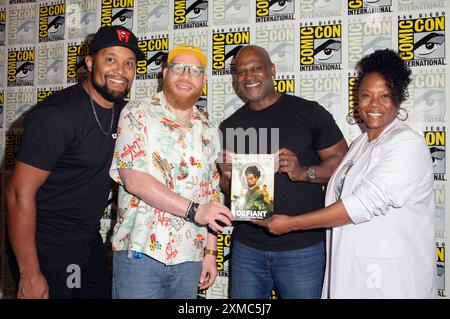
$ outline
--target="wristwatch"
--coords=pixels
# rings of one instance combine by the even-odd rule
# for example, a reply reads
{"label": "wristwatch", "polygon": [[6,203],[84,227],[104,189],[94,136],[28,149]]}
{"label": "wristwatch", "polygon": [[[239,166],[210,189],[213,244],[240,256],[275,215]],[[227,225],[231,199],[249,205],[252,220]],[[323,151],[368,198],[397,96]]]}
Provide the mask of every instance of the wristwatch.
{"label": "wristwatch", "polygon": [[198,210],[199,203],[198,203],[191,201],[190,202],[188,206],[186,214],[185,219],[190,222],[195,223],[195,217]]}
{"label": "wristwatch", "polygon": [[309,179],[308,181],[311,181],[315,179],[316,177],[316,171],[313,167],[309,166],[306,166],[305,169],[305,171]]}

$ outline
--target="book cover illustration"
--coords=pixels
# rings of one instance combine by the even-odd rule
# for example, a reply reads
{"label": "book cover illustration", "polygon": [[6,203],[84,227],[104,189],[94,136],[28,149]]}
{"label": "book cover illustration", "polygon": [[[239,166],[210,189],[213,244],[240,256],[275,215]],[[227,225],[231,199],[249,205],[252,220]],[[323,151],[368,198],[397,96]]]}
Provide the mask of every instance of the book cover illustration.
{"label": "book cover illustration", "polygon": [[273,215],[274,191],[274,156],[271,154],[234,154],[232,161],[231,194],[231,211],[236,221],[247,221],[255,219],[265,219]]}

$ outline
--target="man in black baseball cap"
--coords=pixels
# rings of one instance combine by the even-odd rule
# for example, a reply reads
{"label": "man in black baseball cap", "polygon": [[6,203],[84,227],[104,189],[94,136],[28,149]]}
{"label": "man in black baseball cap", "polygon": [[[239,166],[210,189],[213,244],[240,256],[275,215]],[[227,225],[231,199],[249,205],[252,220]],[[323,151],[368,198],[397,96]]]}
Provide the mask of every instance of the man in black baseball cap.
{"label": "man in black baseball cap", "polygon": [[110,281],[106,253],[99,230],[100,222],[108,202],[111,180],[108,174],[113,154],[119,115],[134,79],[137,60],[145,58],[138,46],[137,37],[129,30],[120,26],[103,26],[93,37],[90,54],[84,59],[89,73],[85,81],[54,93],[29,112],[24,123],[24,133],[12,176],[6,190],[8,209],[8,229],[12,246],[20,269],[17,298],[110,298]]}
{"label": "man in black baseball cap", "polygon": [[91,55],[101,49],[113,46],[122,46],[128,48],[133,51],[136,55],[137,60],[141,60],[145,59],[144,53],[139,49],[138,45],[138,41],[135,35],[128,29],[124,27],[120,26],[102,26],[97,32],[92,40],[91,45]]}

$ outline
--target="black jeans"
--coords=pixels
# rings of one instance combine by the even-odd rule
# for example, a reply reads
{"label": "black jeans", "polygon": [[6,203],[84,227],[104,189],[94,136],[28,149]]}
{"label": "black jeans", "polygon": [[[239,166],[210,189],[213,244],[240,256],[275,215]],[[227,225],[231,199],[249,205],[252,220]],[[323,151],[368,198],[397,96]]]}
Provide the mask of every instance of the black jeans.
{"label": "black jeans", "polygon": [[111,295],[111,284],[110,273],[108,265],[106,250],[100,235],[89,243],[70,245],[56,245],[37,243],[41,271],[46,278],[49,286],[49,295],[51,299],[109,299]]}

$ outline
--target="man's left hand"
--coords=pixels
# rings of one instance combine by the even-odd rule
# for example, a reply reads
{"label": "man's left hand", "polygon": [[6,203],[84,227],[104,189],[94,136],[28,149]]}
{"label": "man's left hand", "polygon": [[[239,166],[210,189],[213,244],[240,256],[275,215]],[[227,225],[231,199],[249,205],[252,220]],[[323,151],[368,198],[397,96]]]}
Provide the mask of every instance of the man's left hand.
{"label": "man's left hand", "polygon": [[202,267],[200,279],[199,284],[199,288],[202,289],[206,289],[210,287],[214,282],[216,277],[217,277],[217,271],[216,256],[208,254],[206,254],[203,258],[202,263]]}
{"label": "man's left hand", "polygon": [[290,150],[286,148],[281,148],[275,155],[278,159],[278,173],[286,173],[293,182],[298,182],[307,180],[305,169],[301,166],[297,157],[295,153]]}

